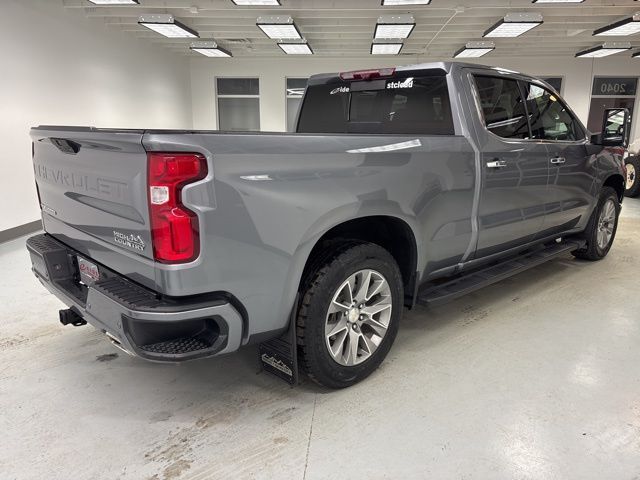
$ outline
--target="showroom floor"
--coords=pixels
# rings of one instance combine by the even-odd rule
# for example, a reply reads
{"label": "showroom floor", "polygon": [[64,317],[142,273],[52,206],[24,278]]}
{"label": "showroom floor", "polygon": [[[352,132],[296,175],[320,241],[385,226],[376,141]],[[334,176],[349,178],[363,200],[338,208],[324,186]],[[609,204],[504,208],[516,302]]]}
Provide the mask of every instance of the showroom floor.
{"label": "showroom floor", "polygon": [[4,479],[217,479],[274,478],[285,479],[416,478],[638,479],[640,463],[640,294],[637,290],[640,267],[640,200],[626,200],[616,243],[607,260],[593,264],[562,258],[433,311],[420,308],[406,314],[389,360],[364,383],[343,391],[325,391],[307,382],[295,389],[259,371],[255,348],[232,356],[174,366],[150,364],[118,352],[93,328],[62,327],[57,320],[58,302],[31,275],[23,239],[0,245],[0,304],[2,308],[0,343],[0,478]]}

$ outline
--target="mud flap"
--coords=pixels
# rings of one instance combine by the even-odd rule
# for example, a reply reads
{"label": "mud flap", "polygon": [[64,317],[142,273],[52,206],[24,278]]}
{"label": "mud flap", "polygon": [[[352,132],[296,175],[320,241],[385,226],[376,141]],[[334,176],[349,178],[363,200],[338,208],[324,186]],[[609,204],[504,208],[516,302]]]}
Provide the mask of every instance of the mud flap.
{"label": "mud flap", "polygon": [[296,316],[299,297],[297,294],[289,320],[289,329],[279,337],[273,339],[259,344],[259,352],[262,369],[280,378],[288,383],[292,386],[296,386],[299,382],[296,329]]}

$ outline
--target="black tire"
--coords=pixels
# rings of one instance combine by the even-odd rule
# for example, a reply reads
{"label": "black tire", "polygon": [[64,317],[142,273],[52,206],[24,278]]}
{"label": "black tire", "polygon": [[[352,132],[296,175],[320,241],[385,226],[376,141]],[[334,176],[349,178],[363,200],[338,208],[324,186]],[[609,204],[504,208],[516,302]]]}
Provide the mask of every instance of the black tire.
{"label": "black tire", "polygon": [[626,159],[625,163],[627,166],[627,172],[626,185],[625,196],[630,197],[637,197],[640,193],[640,178],[637,177],[640,173],[640,157],[636,156],[631,156]]}
{"label": "black tire", "polygon": [[[393,257],[383,248],[375,244],[352,241],[347,241],[334,246],[330,255],[325,256],[324,261],[308,277],[302,288],[300,305],[297,317],[297,335],[300,364],[312,380],[323,386],[336,389],[348,387],[366,378],[381,364],[391,347],[396,336],[403,311],[403,283],[399,268]],[[358,364],[351,366],[340,365],[330,354],[325,337],[325,324],[329,307],[336,292],[342,283],[350,276],[362,269],[372,269],[382,274],[390,288],[392,306],[388,328],[380,343],[369,358]]]}
{"label": "black tire", "polygon": [[[588,242],[584,248],[571,252],[577,258],[592,261],[600,260],[607,255],[614,241],[617,229],[620,210],[620,204],[618,194],[612,187],[604,187],[601,192],[597,205],[583,234],[583,238]],[[614,223],[611,237],[608,242],[604,247],[599,246],[597,239],[600,218],[604,206],[612,199],[615,210],[615,223]]]}

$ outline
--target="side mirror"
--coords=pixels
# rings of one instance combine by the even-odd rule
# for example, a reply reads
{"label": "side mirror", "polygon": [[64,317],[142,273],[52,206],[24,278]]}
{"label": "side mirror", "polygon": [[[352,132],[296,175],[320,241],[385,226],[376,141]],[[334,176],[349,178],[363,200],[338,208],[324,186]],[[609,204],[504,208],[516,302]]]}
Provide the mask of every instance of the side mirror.
{"label": "side mirror", "polygon": [[629,144],[630,130],[630,114],[628,109],[621,108],[604,109],[602,132],[596,136],[598,144],[605,146],[614,146],[626,148]]}

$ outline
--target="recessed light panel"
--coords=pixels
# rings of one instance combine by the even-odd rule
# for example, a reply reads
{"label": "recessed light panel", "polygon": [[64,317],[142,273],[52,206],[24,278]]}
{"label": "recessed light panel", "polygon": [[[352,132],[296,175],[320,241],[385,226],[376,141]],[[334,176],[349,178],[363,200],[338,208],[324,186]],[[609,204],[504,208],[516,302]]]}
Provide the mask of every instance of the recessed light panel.
{"label": "recessed light panel", "polygon": [[401,50],[404,44],[400,43],[373,43],[371,46],[371,55],[397,55]]}
{"label": "recessed light panel", "polygon": [[586,0],[533,0],[532,3],[582,3]]}
{"label": "recessed light panel", "polygon": [[232,55],[227,51],[221,48],[214,49],[208,48],[197,48],[191,47],[191,50],[201,54],[208,57],[231,57]]}
{"label": "recessed light panel", "polygon": [[594,31],[593,36],[625,36],[640,33],[640,13],[636,13],[635,15]]}
{"label": "recessed light panel", "polygon": [[599,48],[599,49],[581,52],[575,56],[577,57],[582,58],[600,58],[620,53],[627,49],[607,49]]}
{"label": "recessed light panel", "polygon": [[410,5],[408,6],[419,5],[428,5],[431,0],[382,0],[382,6],[405,6]]}
{"label": "recessed light panel", "polygon": [[398,15],[381,16],[377,22],[374,34],[374,38],[379,39],[406,39],[415,27],[415,21],[412,15]]}
{"label": "recessed light panel", "polygon": [[279,0],[231,0],[235,5],[242,6],[281,6]]}
{"label": "recessed light panel", "polygon": [[631,43],[613,43],[605,44],[595,47],[579,52],[575,56],[578,58],[599,58],[608,56],[620,53],[631,49]]}
{"label": "recessed light panel", "polygon": [[463,48],[459,50],[454,54],[454,58],[478,58],[483,56],[489,53],[495,49],[495,44],[492,42],[469,42]]}
{"label": "recessed light panel", "polygon": [[506,15],[504,18],[494,25],[484,33],[483,37],[498,38],[506,38],[517,37],[538,26],[543,23],[543,18],[541,14],[529,13],[515,13]]}
{"label": "recessed light panel", "polygon": [[87,0],[94,4],[99,5],[138,5],[140,1],[136,0]]}
{"label": "recessed light panel", "polygon": [[312,55],[313,52],[307,43],[278,43],[278,45],[286,54],[291,55]]}
{"label": "recessed light panel", "polygon": [[157,14],[155,15],[144,15],[140,17],[138,23],[168,38],[198,38],[198,33],[175,19],[172,15],[164,14]]}
{"label": "recessed light panel", "polygon": [[270,39],[302,39],[302,35],[300,33],[291,17],[273,16],[266,16],[257,18],[256,24]]}
{"label": "recessed light panel", "polygon": [[454,56],[454,58],[476,58],[481,57],[489,53],[495,49],[489,48],[464,48],[457,52]]}
{"label": "recessed light panel", "polygon": [[258,25],[261,30],[271,39],[289,39],[287,38],[298,39],[302,37],[297,30],[294,25]]}
{"label": "recessed light panel", "polygon": [[208,57],[215,57],[219,58],[224,57],[230,57],[233,55],[229,51],[218,46],[215,41],[201,41],[197,42],[193,42],[190,47],[191,50],[201,54]]}

